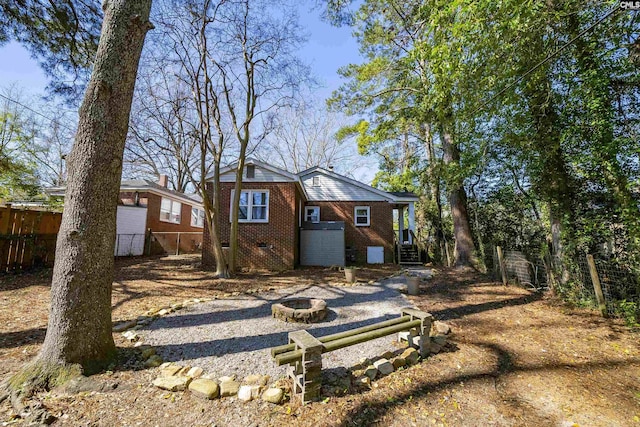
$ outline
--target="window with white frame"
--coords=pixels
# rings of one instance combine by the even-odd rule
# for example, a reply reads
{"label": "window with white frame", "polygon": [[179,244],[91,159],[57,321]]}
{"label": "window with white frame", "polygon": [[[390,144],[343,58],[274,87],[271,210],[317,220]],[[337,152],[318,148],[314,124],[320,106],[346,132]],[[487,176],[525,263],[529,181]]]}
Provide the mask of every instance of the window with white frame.
{"label": "window with white frame", "polygon": [[308,222],[317,223],[321,222],[320,221],[320,207],[318,206],[307,206],[306,205],[305,210],[304,220]]}
{"label": "window with white frame", "polygon": [[205,212],[204,209],[196,208],[192,208],[191,215],[191,226],[198,227],[204,227]]}
{"label": "window with white frame", "polygon": [[160,219],[161,221],[174,223],[181,224],[181,203],[164,197],[161,200]]}
{"label": "window with white frame", "polygon": [[356,206],[354,210],[354,221],[356,226],[370,226],[370,206]]}
{"label": "window with white frame", "polygon": [[[269,200],[269,190],[243,190],[240,196],[239,209],[238,222],[268,222]],[[233,203],[233,190],[231,200]]]}

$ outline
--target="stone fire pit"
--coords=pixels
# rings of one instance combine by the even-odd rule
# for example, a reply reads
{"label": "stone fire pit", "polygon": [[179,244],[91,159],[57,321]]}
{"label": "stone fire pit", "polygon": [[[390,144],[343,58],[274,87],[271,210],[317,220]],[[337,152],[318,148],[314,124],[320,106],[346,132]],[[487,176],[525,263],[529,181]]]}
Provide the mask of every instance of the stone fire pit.
{"label": "stone fire pit", "polygon": [[303,298],[294,298],[277,303],[272,305],[272,316],[286,322],[309,323],[313,323],[321,321],[326,317],[327,311],[327,306],[325,301],[321,299]]}

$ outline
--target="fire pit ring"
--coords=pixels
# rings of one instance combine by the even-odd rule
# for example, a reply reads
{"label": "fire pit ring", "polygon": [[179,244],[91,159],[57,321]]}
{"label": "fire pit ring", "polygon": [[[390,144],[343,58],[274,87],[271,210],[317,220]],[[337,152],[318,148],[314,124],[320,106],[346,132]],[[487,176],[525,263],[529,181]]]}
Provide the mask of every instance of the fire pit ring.
{"label": "fire pit ring", "polygon": [[309,323],[313,323],[321,321],[327,316],[327,305],[325,301],[321,299],[305,298],[293,298],[272,305],[272,316],[286,322]]}

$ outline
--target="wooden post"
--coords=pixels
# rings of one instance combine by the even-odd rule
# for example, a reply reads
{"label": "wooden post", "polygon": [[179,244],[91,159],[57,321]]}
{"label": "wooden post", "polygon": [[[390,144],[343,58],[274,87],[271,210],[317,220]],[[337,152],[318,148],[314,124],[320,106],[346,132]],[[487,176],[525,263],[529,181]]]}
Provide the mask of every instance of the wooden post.
{"label": "wooden post", "polygon": [[180,237],[180,232],[178,232],[177,237],[176,256],[177,255],[179,255]]}
{"label": "wooden post", "polygon": [[12,208],[11,210],[11,204],[6,204],[3,210],[5,212],[0,212],[0,235],[5,235],[9,234],[10,226],[11,220],[10,222]]}
{"label": "wooden post", "polygon": [[508,285],[507,279],[506,270],[504,262],[503,252],[501,247],[497,246],[496,248],[501,276],[503,285],[506,286]]}
{"label": "wooden post", "polygon": [[608,314],[606,304],[602,290],[601,285],[595,263],[593,256],[591,254],[587,254],[587,260],[592,281],[598,305],[600,310],[603,317],[608,317]]}

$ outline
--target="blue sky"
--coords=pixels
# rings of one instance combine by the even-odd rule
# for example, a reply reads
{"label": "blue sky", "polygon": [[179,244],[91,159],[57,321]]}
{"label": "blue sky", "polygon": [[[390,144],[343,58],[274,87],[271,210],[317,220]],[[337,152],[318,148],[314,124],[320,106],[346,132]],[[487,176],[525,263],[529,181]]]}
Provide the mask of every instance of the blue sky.
{"label": "blue sky", "polygon": [[[341,79],[337,72],[338,68],[347,64],[360,61],[357,43],[351,35],[351,28],[338,28],[320,20],[319,11],[309,10],[306,5],[301,5],[300,10],[301,23],[308,33],[309,37],[308,42],[300,53],[301,57],[309,64],[323,86],[317,93],[321,98],[326,98],[340,85]],[[25,98],[44,94],[47,81],[45,76],[37,63],[23,47],[17,43],[11,42],[0,47],[0,88],[16,83],[19,87],[25,91]],[[354,172],[355,178],[367,182],[371,181],[376,168],[376,159],[362,159],[366,165]]]}

